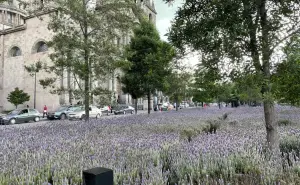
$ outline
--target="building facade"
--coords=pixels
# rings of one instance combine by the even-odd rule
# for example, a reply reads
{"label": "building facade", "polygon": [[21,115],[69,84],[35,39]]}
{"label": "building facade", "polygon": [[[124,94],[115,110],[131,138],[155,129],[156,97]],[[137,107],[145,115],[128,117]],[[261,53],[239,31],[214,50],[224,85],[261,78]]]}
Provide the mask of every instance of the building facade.
{"label": "building facade", "polygon": [[[42,14],[38,16],[31,16],[29,13],[32,8],[37,7],[46,2],[43,0],[27,0],[28,5],[21,4],[16,0],[8,0],[7,3],[0,4],[0,111],[7,110],[11,110],[15,108],[11,103],[7,101],[8,94],[17,87],[23,90],[30,95],[30,101],[25,103],[19,107],[27,106],[34,107],[34,94],[36,94],[36,107],[40,112],[45,104],[48,106],[49,110],[55,109],[62,104],[72,103],[68,99],[68,95],[63,95],[51,94],[49,89],[44,89],[39,83],[39,79],[43,79],[51,74],[42,71],[37,73],[36,74],[36,87],[35,84],[35,77],[31,75],[26,71],[24,66],[36,63],[38,61],[47,62],[51,63],[49,56],[52,50],[48,48],[46,42],[50,40],[55,33],[49,31],[47,27],[50,19],[47,13]],[[120,76],[114,74],[113,78],[108,78],[106,83],[101,84],[110,91],[114,92],[115,96],[119,103],[132,104],[132,100],[129,94],[123,94],[120,81]],[[148,18],[155,23],[156,19],[156,13],[153,0],[136,0],[137,6],[140,6],[144,11]],[[129,39],[120,38],[120,41],[123,42],[123,45],[129,43]],[[63,84],[68,84],[67,79],[62,79],[60,83]],[[144,99],[139,100],[139,104],[144,104]],[[94,0],[92,5],[97,4],[98,3]],[[116,74],[120,74],[121,72],[116,71]]]}

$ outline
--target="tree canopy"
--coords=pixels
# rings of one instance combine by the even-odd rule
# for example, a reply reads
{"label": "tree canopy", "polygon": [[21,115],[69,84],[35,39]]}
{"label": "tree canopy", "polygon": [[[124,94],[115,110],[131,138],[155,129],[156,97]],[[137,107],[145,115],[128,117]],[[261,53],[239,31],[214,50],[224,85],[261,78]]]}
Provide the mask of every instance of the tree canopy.
{"label": "tree canopy", "polygon": [[[192,48],[199,51],[204,55],[208,55],[217,54],[220,63],[225,61],[233,63],[238,63],[245,62],[247,58],[251,58],[248,69],[254,69],[257,75],[261,75],[262,83],[260,87],[264,98],[264,106],[265,120],[267,132],[267,139],[270,149],[278,149],[279,145],[276,125],[272,91],[271,73],[272,67],[271,63],[272,55],[281,43],[285,42],[287,38],[299,32],[300,26],[300,13],[299,9],[300,2],[297,0],[284,1],[264,0],[215,0],[211,1],[195,0],[187,0],[184,4],[177,12],[171,27],[168,38],[174,45],[184,51],[187,48]],[[170,0],[165,1],[170,3]]]}
{"label": "tree canopy", "polygon": [[[100,84],[107,80],[107,75],[111,73],[111,70],[115,70],[116,66],[111,65],[118,61],[122,51],[122,45],[121,41],[126,39],[139,14],[136,5],[133,0],[123,0],[125,1],[111,0],[103,1],[95,7],[90,7],[85,0],[55,0],[55,11],[49,15],[51,19],[48,26],[50,30],[55,33],[52,39],[48,44],[53,51],[50,55],[53,65],[47,66],[47,71],[54,75],[50,78],[46,78],[41,81],[41,85],[52,87],[51,91],[54,93],[63,94],[69,92],[69,96],[79,95],[84,101],[86,111],[85,116],[87,121],[89,118],[89,106],[94,94],[99,94],[105,90]],[[69,80],[67,87],[56,82],[66,78]]]}
{"label": "tree canopy", "polygon": [[129,61],[130,65],[129,69],[125,69],[125,74],[122,81],[124,85],[124,90],[132,95],[137,98],[143,95],[148,95],[148,113],[150,113],[150,95],[156,91],[154,90],[163,90],[166,78],[171,72],[170,62],[174,56],[175,52],[171,45],[161,40],[158,32],[153,24],[149,20],[142,19],[137,27],[133,31],[134,35],[131,39],[130,43],[126,49],[125,54],[126,59]]}
{"label": "tree canopy", "polygon": [[7,98],[8,101],[13,104],[17,109],[17,106],[24,103],[25,102],[30,100],[30,96],[25,92],[22,90],[20,90],[17,86],[14,91],[10,92]]}
{"label": "tree canopy", "polygon": [[285,58],[282,62],[278,64],[275,72],[273,76],[274,83],[273,90],[276,97],[279,101],[279,102],[288,103],[298,106],[300,105],[300,49],[300,35],[298,34],[293,37],[289,41],[284,49]]}

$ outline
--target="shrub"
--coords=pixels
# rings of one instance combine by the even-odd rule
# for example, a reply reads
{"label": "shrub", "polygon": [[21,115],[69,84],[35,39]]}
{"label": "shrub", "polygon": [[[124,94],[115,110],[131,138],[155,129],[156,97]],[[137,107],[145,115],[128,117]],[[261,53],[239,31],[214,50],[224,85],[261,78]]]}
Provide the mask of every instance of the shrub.
{"label": "shrub", "polygon": [[282,140],[280,142],[280,151],[283,153],[287,153],[296,152],[297,156],[299,156],[300,148],[300,138],[299,138],[295,136],[288,136],[286,137]]}
{"label": "shrub", "polygon": [[281,120],[277,121],[278,126],[284,126],[293,125],[294,123],[292,121],[288,120]]}
{"label": "shrub", "polygon": [[221,120],[225,120],[229,117],[227,116],[231,113],[225,113],[220,117],[218,118]]}
{"label": "shrub", "polygon": [[202,131],[206,133],[207,134],[209,134],[216,133],[217,129],[219,129],[221,124],[219,120],[209,120],[205,122],[207,122],[207,124],[203,127]]}
{"label": "shrub", "polygon": [[189,141],[187,142],[191,142],[193,137],[194,137],[199,134],[199,131],[195,129],[191,128],[187,128],[189,129],[185,129],[181,131],[180,136],[183,138],[185,138]]}
{"label": "shrub", "polygon": [[280,147],[281,154],[282,152],[282,157],[285,163],[283,164],[288,164],[289,166],[293,166],[293,161],[297,161],[297,157],[298,159],[300,155],[300,141],[298,137],[294,136],[289,136],[281,140],[279,147]]}

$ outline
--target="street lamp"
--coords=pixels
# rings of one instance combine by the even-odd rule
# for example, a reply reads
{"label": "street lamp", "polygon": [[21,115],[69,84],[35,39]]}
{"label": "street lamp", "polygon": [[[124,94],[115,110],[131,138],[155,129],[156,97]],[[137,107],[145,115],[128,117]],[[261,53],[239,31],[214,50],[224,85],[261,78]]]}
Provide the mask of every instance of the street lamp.
{"label": "street lamp", "polygon": [[42,63],[39,61],[34,64],[32,64],[28,66],[24,66],[26,71],[30,74],[30,76],[34,77],[34,108],[36,108],[36,75],[42,68]]}

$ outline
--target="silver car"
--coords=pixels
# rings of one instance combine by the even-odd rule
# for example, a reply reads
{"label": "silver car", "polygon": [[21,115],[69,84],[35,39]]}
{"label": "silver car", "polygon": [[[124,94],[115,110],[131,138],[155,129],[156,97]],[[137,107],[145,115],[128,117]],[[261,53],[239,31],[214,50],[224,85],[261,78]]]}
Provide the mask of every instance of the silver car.
{"label": "silver car", "polygon": [[[83,120],[85,117],[85,107],[83,106],[79,107],[78,107],[74,109],[73,108],[73,112],[71,112],[68,114],[68,118],[71,120],[75,119],[79,119]],[[89,117],[91,118],[95,118],[97,119],[101,117],[102,115],[102,111],[98,108],[95,106],[90,106],[89,109]]]}

